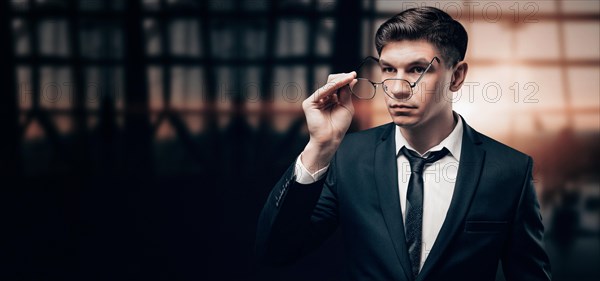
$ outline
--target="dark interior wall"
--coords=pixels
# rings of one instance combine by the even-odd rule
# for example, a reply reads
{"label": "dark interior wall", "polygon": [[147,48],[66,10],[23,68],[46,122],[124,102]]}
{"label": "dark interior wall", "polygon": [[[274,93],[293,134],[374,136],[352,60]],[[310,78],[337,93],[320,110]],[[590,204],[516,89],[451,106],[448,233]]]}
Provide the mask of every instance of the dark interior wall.
{"label": "dark interior wall", "polygon": [[[0,174],[3,179],[0,190],[0,218],[4,239],[0,239],[0,280],[289,280],[342,279],[344,264],[339,231],[316,252],[290,267],[272,268],[259,265],[252,255],[257,217],[274,183],[297,156],[308,140],[299,102],[325,81],[327,73],[351,71],[371,49],[372,33],[363,31],[394,12],[373,10],[377,1],[299,1],[235,0],[222,1],[164,0],[14,0],[0,2],[0,26],[4,41],[0,46],[0,70],[4,94],[0,106]],[[557,279],[595,280],[598,273],[594,264],[598,256],[597,230],[581,228],[574,221],[598,213],[598,197],[593,192],[598,180],[598,130],[582,137],[570,127],[549,138],[513,136],[534,157],[544,188],[553,192],[540,193],[540,200],[547,214],[560,214],[546,219],[551,257],[559,274]],[[536,67],[597,67],[597,60],[562,59],[558,60],[524,60]],[[540,15],[541,20],[597,21],[597,14]],[[363,129],[370,125],[370,106],[361,105],[351,131]],[[506,59],[487,58],[471,64],[488,66]],[[578,194],[572,186],[582,183],[592,195]],[[414,1],[397,1],[399,7],[413,7]],[[567,153],[563,147],[574,147],[577,153]],[[582,113],[566,107],[567,115]],[[597,113],[597,107],[581,114]]]}
{"label": "dark interior wall", "polygon": [[[296,110],[279,112],[265,107],[257,114],[258,124],[249,125],[245,104],[243,75],[248,67],[258,68],[261,75],[250,82],[265,85],[280,83],[273,78],[278,68],[303,66],[306,85],[315,84],[315,66],[345,69],[354,65],[348,63],[347,57],[359,58],[359,22],[347,15],[359,15],[360,1],[348,1],[336,9],[319,6],[317,2],[211,1],[2,1],[2,29],[8,41],[2,45],[2,72],[7,94],[2,103],[2,171],[5,178],[1,200],[6,233],[3,280],[202,280],[305,279],[317,276],[339,279],[342,271],[338,234],[320,251],[298,265],[281,269],[260,266],[253,257],[254,234],[258,215],[270,189],[282,172],[290,165],[307,141],[302,115]],[[178,66],[185,70],[202,67],[202,109],[189,109],[172,106]],[[291,33],[301,32],[300,37],[309,45],[301,51],[285,57],[277,54],[281,21],[292,21]],[[241,43],[246,24],[255,24],[263,37],[250,38],[258,43],[264,41],[258,56],[248,57],[243,45],[228,51],[228,43],[219,44],[217,37]],[[326,19],[336,23],[330,39],[343,39],[344,44],[327,43],[332,51],[323,56],[316,46],[319,20]],[[175,30],[190,28],[183,36],[198,35],[196,51],[173,43]],[[158,37],[159,55],[149,54],[148,19],[153,19]],[[151,108],[151,91],[162,91],[161,108]],[[231,105],[226,111],[218,111],[223,86]],[[284,130],[276,130],[272,124],[279,118],[292,120]],[[226,85],[217,83],[221,69],[231,72]],[[103,89],[96,100],[89,100],[90,85]],[[203,123],[201,131],[190,131],[190,119]],[[72,95],[64,107],[60,99],[68,94],[64,83],[69,83]],[[159,85],[149,73],[151,67],[160,68]],[[162,137],[161,128],[166,125],[175,137]],[[260,91],[262,100],[278,93]],[[29,106],[22,105],[23,95],[32,100]],[[19,76],[19,68],[26,68],[26,76]],[[190,19],[194,24],[176,25]],[[234,32],[230,36],[218,37],[228,31]],[[184,82],[193,85],[195,76]]]}

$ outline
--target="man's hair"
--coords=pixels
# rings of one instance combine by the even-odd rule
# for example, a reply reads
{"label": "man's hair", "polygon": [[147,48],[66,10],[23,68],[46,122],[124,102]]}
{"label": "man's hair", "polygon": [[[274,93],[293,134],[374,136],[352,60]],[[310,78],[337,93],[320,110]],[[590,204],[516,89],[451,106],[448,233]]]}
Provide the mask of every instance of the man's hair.
{"label": "man's hair", "polygon": [[394,16],[381,25],[377,31],[375,37],[375,46],[379,55],[386,44],[397,41],[406,40],[425,40],[435,46],[441,53],[442,58],[446,61],[448,67],[454,66],[458,62],[463,60],[466,52],[468,39],[466,31],[462,25],[442,10],[432,7],[420,7],[406,10]]}

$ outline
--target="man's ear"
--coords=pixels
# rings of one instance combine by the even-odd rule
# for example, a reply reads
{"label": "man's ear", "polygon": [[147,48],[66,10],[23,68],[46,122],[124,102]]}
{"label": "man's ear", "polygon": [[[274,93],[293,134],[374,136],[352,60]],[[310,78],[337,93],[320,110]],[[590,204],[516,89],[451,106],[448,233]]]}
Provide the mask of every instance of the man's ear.
{"label": "man's ear", "polygon": [[466,62],[462,61],[458,62],[452,75],[451,81],[449,89],[453,92],[457,92],[461,87],[465,80],[467,73],[468,69],[468,65]]}

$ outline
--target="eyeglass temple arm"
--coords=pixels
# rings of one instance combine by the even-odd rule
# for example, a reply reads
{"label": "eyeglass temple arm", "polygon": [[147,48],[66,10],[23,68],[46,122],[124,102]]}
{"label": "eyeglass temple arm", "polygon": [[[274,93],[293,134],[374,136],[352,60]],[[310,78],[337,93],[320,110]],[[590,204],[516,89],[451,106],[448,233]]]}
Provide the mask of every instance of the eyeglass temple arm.
{"label": "eyeglass temple arm", "polygon": [[415,87],[420,81],[430,68],[435,60],[436,61],[439,63],[440,63],[440,61],[438,57],[433,57],[433,59],[432,59],[427,67],[420,76],[414,83],[412,83],[411,87]]}
{"label": "eyeglass temple arm", "polygon": [[373,60],[377,62],[378,63],[379,63],[379,59],[372,56],[368,56],[363,59],[363,60],[356,69],[356,71],[360,70],[365,63],[370,60]]}

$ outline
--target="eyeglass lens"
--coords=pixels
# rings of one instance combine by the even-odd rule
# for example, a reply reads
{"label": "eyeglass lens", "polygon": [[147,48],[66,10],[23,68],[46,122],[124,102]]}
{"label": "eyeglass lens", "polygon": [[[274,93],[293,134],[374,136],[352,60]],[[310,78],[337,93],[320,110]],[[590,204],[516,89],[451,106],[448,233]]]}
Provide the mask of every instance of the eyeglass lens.
{"label": "eyeglass lens", "polygon": [[[408,81],[401,79],[387,79],[380,83],[385,93],[387,95],[391,98],[398,100],[405,100],[410,98],[412,94],[412,89],[410,84]],[[376,95],[377,87],[376,87],[379,83],[374,83],[364,78],[358,78],[357,81],[351,89],[351,91],[357,98],[362,99],[372,99]]]}

